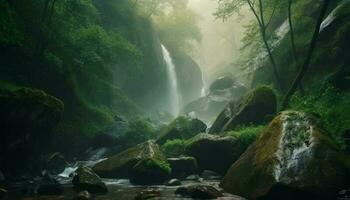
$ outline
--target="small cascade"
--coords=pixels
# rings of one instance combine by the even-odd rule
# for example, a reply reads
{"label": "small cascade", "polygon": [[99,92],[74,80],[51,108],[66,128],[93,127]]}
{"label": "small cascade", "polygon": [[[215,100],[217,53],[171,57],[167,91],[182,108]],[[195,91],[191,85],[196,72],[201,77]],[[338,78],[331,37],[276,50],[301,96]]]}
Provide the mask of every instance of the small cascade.
{"label": "small cascade", "polygon": [[175,116],[177,116],[179,112],[180,106],[180,96],[178,90],[177,77],[175,69],[175,66],[172,60],[171,56],[169,52],[165,47],[164,45],[161,45],[163,53],[164,60],[166,64],[169,83],[169,87],[170,107],[170,112]]}

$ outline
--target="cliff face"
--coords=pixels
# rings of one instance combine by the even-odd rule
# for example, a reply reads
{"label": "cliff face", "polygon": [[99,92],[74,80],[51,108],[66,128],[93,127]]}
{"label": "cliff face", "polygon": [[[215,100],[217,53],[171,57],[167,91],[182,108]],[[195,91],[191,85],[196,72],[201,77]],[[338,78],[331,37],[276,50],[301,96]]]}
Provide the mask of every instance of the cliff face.
{"label": "cliff face", "polygon": [[0,7],[5,7],[7,12],[1,14],[2,18],[7,22],[6,29],[0,28],[0,66],[0,90],[12,90],[24,87],[29,87],[41,89],[62,100],[65,105],[62,122],[57,131],[65,133],[91,135],[98,133],[113,124],[116,116],[122,116],[129,119],[142,115],[148,111],[156,108],[162,111],[162,103],[166,95],[166,74],[159,40],[150,20],[138,15],[128,0],[124,0],[116,2],[112,1],[56,2],[50,9],[46,9],[44,1],[37,2],[33,0],[23,2],[1,1]]}

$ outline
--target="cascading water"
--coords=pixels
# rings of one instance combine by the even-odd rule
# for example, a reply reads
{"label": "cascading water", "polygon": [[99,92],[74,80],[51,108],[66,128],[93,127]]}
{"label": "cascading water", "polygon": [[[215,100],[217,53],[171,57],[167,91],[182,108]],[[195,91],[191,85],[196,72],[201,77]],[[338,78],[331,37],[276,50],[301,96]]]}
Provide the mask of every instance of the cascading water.
{"label": "cascading water", "polygon": [[169,52],[165,47],[164,45],[161,45],[164,59],[165,62],[167,67],[167,71],[169,83],[170,89],[169,87],[170,105],[170,110],[172,115],[177,116],[179,112],[179,106],[180,108],[179,101],[180,103],[180,98],[178,90],[177,79],[175,68],[175,66],[172,60],[171,56]]}

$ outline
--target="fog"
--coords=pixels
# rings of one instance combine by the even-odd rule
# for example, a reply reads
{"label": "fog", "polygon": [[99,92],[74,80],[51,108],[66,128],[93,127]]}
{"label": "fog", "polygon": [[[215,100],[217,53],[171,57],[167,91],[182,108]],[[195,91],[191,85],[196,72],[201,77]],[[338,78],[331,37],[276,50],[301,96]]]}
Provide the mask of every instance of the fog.
{"label": "fog", "polygon": [[217,0],[189,0],[189,8],[196,12],[199,16],[200,19],[199,24],[203,37],[201,42],[195,46],[192,56],[200,66],[203,72],[204,81],[206,86],[208,86],[212,80],[224,73],[238,71],[240,66],[231,65],[240,55],[239,51],[241,44],[241,40],[244,33],[244,26],[250,21],[251,17],[247,12],[243,12],[232,17],[227,21],[223,22],[223,19],[217,19],[213,14],[215,13],[217,6]]}

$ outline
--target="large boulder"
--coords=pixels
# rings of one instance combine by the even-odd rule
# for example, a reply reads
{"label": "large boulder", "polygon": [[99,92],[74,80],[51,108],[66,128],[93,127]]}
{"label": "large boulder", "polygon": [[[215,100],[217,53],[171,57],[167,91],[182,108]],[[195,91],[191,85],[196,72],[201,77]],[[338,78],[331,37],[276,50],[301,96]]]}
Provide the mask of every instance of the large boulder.
{"label": "large boulder", "polygon": [[319,122],[315,117],[301,112],[291,111],[287,111],[282,113],[273,120],[262,136],[252,145],[248,149],[230,168],[220,185],[225,191],[251,199],[314,199],[335,199],[337,192],[344,188],[349,188],[350,172],[350,167],[349,158],[342,154],[326,135],[324,131],[320,129]]}
{"label": "large boulder", "polygon": [[19,167],[19,163],[34,163],[39,158],[39,154],[44,151],[45,144],[47,144],[51,136],[50,131],[60,122],[64,108],[64,105],[62,101],[40,90],[28,88],[23,88],[16,91],[10,92],[4,92],[0,93],[0,119],[1,123],[0,132],[0,155],[0,167],[6,170],[25,170],[29,165]]}
{"label": "large boulder", "polygon": [[181,112],[182,114],[193,113],[199,118],[209,123],[214,121],[216,117],[229,102],[236,102],[242,98],[247,92],[247,87],[233,79],[232,76],[223,76],[225,77],[220,77],[215,81],[211,84],[208,94],[200,98],[189,103],[182,108]]}
{"label": "large boulder", "polygon": [[188,139],[200,133],[205,132],[207,127],[205,123],[204,123],[198,119],[195,119],[181,116],[177,118],[161,131],[157,140],[158,145],[159,144],[164,144],[167,140],[178,139]]}
{"label": "large boulder", "polygon": [[180,157],[178,158],[168,158],[167,160],[169,163],[172,169],[172,176],[175,177],[179,178],[183,178],[189,175],[193,174],[198,170],[198,166],[196,158],[192,157]]}
{"label": "large boulder", "polygon": [[240,155],[244,152],[245,148],[237,143],[237,139],[235,137],[227,136],[226,137],[222,136],[213,135],[207,134],[200,134],[189,140],[186,149],[187,154],[192,156],[196,158],[198,163],[199,170],[211,170],[219,173],[223,175],[234,161],[238,159]]}
{"label": "large boulder", "polygon": [[126,150],[101,162],[97,163],[93,168],[96,173],[105,178],[130,178],[131,182],[138,184],[156,184],[161,183],[169,178],[171,170],[165,156],[161,152],[158,145],[152,141],[147,141],[147,142],[140,144],[135,147]]}
{"label": "large boulder", "polygon": [[215,122],[213,124],[208,133],[219,133],[232,130],[239,126],[253,124],[259,124],[265,122],[270,117],[276,114],[277,106],[277,98],[273,90],[267,86],[263,86],[256,89],[248,94],[238,103],[231,102],[219,115]]}
{"label": "large boulder", "polygon": [[108,190],[105,184],[97,174],[90,168],[82,166],[80,166],[75,172],[75,174],[72,181],[75,188],[80,191],[84,191],[85,190],[91,193],[103,194],[108,192]]}

